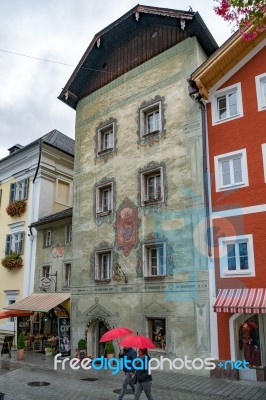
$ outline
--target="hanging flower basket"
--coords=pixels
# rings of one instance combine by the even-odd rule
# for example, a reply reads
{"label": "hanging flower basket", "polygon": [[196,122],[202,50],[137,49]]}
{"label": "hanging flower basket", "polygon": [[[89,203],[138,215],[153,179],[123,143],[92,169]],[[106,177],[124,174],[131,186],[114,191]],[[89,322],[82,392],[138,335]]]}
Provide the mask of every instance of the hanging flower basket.
{"label": "hanging flower basket", "polygon": [[11,217],[18,216],[20,217],[26,210],[27,204],[25,200],[16,200],[14,201],[9,203],[9,204],[6,209],[7,214],[11,216]]}
{"label": "hanging flower basket", "polygon": [[1,260],[2,266],[6,268],[9,272],[10,271],[22,268],[23,266],[23,260],[20,254],[15,252],[11,252],[11,253]]}

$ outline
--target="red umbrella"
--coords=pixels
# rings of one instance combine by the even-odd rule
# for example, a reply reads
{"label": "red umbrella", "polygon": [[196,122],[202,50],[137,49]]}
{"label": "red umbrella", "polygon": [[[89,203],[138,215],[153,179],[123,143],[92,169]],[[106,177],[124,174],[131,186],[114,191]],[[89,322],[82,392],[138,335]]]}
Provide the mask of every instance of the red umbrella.
{"label": "red umbrella", "polygon": [[120,338],[121,337],[129,334],[133,332],[130,329],[122,327],[118,327],[113,329],[112,329],[103,334],[99,341],[100,342],[106,342],[111,340]]}
{"label": "red umbrella", "polygon": [[139,335],[130,335],[124,338],[119,342],[119,346],[129,347],[133,347],[142,349],[147,348],[153,349],[156,348],[156,347],[152,341],[148,337]]}
{"label": "red umbrella", "polygon": [[249,322],[248,320],[247,324],[248,324],[250,328],[254,329],[258,329],[260,327],[254,322]]}

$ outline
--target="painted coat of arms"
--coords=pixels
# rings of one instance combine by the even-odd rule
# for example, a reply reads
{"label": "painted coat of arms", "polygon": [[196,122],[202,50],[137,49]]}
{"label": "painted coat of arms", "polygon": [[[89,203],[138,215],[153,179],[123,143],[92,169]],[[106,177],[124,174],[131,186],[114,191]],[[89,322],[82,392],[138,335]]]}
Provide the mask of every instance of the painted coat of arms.
{"label": "painted coat of arms", "polygon": [[125,256],[128,256],[132,248],[137,242],[137,211],[136,207],[132,205],[130,201],[126,199],[123,204],[121,209],[117,211],[116,228],[117,226],[117,245],[123,252]]}

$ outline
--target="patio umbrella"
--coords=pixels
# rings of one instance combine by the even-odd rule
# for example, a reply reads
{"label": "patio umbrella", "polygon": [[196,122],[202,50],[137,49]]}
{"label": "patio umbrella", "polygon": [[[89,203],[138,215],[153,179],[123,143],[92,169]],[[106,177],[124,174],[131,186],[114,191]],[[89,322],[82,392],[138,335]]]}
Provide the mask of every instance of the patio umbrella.
{"label": "patio umbrella", "polygon": [[156,348],[156,347],[152,341],[148,337],[139,335],[129,335],[124,338],[119,342],[119,346],[129,347],[133,347],[142,349],[147,348],[153,349]]}
{"label": "patio umbrella", "polygon": [[103,334],[98,343],[105,342],[116,339],[121,338],[121,337],[129,334],[133,332],[129,329],[124,327],[119,327],[112,329]]}

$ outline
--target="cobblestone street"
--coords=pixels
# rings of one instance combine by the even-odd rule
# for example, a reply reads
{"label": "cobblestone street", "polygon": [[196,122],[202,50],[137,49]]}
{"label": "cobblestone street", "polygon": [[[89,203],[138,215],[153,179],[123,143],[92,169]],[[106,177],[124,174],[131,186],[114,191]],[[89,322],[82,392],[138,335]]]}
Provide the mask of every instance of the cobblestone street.
{"label": "cobblestone street", "polygon": [[[87,371],[82,370],[74,371],[68,368],[64,371],[60,370],[53,370],[53,358],[48,358],[41,354],[26,353],[24,361],[18,363],[13,355],[11,360],[7,357],[0,360],[0,392],[5,394],[4,400],[102,400],[109,400],[118,399],[118,394],[121,388],[123,380],[123,373],[113,376],[110,371],[97,371],[93,370]],[[232,381],[217,379],[210,379],[209,377],[167,372],[153,372],[154,380],[152,390],[154,400],[217,400],[225,399],[266,400],[266,383],[254,382]],[[35,387],[27,385],[32,382],[47,382],[48,386]],[[124,400],[134,400],[133,394],[129,391]],[[145,399],[146,395],[142,394],[141,399]]]}

